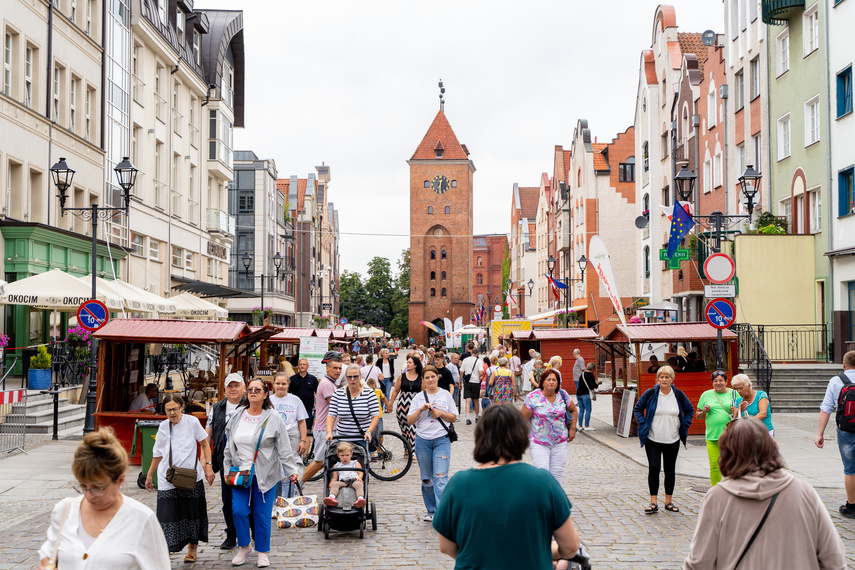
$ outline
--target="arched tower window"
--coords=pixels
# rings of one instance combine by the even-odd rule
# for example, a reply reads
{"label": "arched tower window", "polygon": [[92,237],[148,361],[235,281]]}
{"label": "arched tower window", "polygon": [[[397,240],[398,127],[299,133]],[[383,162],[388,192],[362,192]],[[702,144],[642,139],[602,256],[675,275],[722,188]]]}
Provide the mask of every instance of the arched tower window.
{"label": "arched tower window", "polygon": [[431,297],[435,297],[436,295],[436,290],[435,288],[431,288],[430,291],[430,295]]}
{"label": "arched tower window", "polygon": [[442,297],[446,297],[447,296],[446,292],[446,288],[442,288],[441,291],[441,295]]}
{"label": "arched tower window", "polygon": [[450,206],[445,206],[445,214],[450,214]]}
{"label": "arched tower window", "polygon": [[477,259],[477,264],[478,266],[482,266],[483,265],[483,261],[481,256],[480,255]]}
{"label": "arched tower window", "polygon": [[430,249],[430,258],[431,260],[435,260],[436,258],[436,250],[432,249],[431,251]]}
{"label": "arched tower window", "polygon": [[444,280],[445,280],[447,275],[446,272],[447,271],[442,271],[441,274],[441,279]]}
{"label": "arched tower window", "polygon": [[431,271],[430,274],[430,278],[431,280],[435,280],[436,278],[436,273],[435,271]]}
{"label": "arched tower window", "polygon": [[447,253],[445,249],[442,249],[441,252],[441,259],[446,259],[447,257]]}
{"label": "arched tower window", "polygon": [[649,246],[644,246],[644,277],[649,279],[650,275],[650,250]]}
{"label": "arched tower window", "polygon": [[430,206],[428,208],[428,214],[431,215],[433,214],[433,208],[434,207]]}

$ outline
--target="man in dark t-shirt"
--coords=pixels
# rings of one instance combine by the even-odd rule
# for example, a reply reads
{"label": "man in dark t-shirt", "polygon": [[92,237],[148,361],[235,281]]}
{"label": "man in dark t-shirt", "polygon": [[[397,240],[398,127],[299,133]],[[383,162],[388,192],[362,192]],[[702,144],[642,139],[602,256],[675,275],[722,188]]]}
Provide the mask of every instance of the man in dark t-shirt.
{"label": "man in dark t-shirt", "polygon": [[302,402],[309,416],[306,421],[307,432],[311,433],[315,412],[314,408],[315,404],[315,395],[319,385],[318,379],[314,376],[308,373],[308,360],[304,358],[300,358],[298,362],[298,373],[290,377],[289,393],[296,395]]}
{"label": "man in dark t-shirt", "polygon": [[440,352],[436,352],[434,359],[434,364],[439,372],[438,387],[447,390],[454,397],[454,378],[452,373],[445,365],[445,356]]}

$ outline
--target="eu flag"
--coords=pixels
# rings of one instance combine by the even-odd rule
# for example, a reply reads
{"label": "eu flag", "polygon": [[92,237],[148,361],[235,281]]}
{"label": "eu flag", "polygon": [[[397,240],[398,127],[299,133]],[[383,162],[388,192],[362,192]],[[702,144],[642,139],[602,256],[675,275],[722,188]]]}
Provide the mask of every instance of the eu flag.
{"label": "eu flag", "polygon": [[675,201],[673,209],[667,252],[667,256],[669,259],[673,256],[681,241],[690,231],[695,224],[690,215],[686,212],[681,204],[677,201]]}

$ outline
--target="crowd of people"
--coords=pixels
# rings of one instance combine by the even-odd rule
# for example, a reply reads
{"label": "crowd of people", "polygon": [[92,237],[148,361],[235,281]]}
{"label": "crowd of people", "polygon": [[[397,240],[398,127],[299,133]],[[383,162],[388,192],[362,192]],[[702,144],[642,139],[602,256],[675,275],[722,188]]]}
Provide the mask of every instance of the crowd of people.
{"label": "crowd of people", "polygon": [[[70,561],[83,553],[109,568],[166,568],[171,554],[186,551],[184,562],[196,561],[198,544],[209,540],[205,483],[211,487],[219,473],[225,523],[224,551],[239,548],[231,562],[241,566],[255,550],[258,568],[269,566],[274,498],[292,493],[297,480],[309,481],[322,466],[328,446],[336,440],[337,466],[363,468],[353,456],[357,445],[370,454],[372,440],[382,431],[382,414],[395,412],[401,433],[410,444],[418,467],[425,515],[439,534],[440,551],[456,558],[459,567],[553,567],[553,561],[573,558],[580,543],[562,486],[570,445],[578,431],[590,430],[591,402],[599,384],[596,363],[587,363],[576,350],[571,374],[576,398],[563,387],[560,356],[545,360],[533,350],[524,364],[515,351],[500,345],[488,354],[471,344],[460,354],[437,348],[413,347],[399,373],[388,349],[364,356],[361,363],[348,353],[328,352],[324,358],[325,373],[320,379],[308,373],[308,361],[300,358],[293,376],[280,371],[269,381],[230,373],[225,380],[225,398],[211,407],[205,429],[194,415],[185,414],[182,396],[170,392],[160,404],[167,418],[160,424],[145,485],[150,492],[157,488],[156,514],[120,492],[128,462],[127,454],[109,429],[88,434],[78,448],[72,468],[81,496],[60,502],[55,508],[41,553],[41,568],[75,567]],[[633,410],[640,442],[648,458],[649,516],[658,513],[660,477],[664,470],[664,511],[681,512],[673,498],[677,457],[694,419],[704,419],[712,489],[703,499],[696,532],[683,568],[691,569],[752,567],[774,560],[773,566],[843,568],[843,546],[826,510],[812,487],[786,472],[775,440],[768,395],[740,373],[729,381],[725,370],[711,373],[711,386],[695,404],[675,384],[676,368],[653,361],[657,383],[641,395]],[[845,386],[855,381],[855,351],[844,356],[844,374],[831,380],[823,403],[816,446],[823,447],[823,434]],[[474,414],[474,467],[451,474],[451,443],[457,439],[454,425],[461,416],[470,425]],[[855,435],[838,427],[838,443],[844,462],[847,502],[839,508],[842,515],[855,519]],[[335,507],[339,489],[351,485],[357,493],[355,508],[366,506],[362,475],[358,470],[333,473],[324,504]],[[109,548],[94,540],[100,536],[136,536],[125,548]],[[782,526],[796,520],[798,540],[785,540]],[[301,456],[309,449],[311,432],[315,462],[303,466]],[[768,530],[747,543],[744,535],[767,524]],[[149,407],[148,386],[135,406]],[[735,526],[726,525],[732,511],[741,513]],[[525,522],[501,513],[524,513]],[[778,508],[767,523],[767,515],[778,500]],[[482,532],[485,520],[491,521],[490,533]],[[533,465],[522,463],[527,450]],[[512,534],[516,540],[495,540]]]}

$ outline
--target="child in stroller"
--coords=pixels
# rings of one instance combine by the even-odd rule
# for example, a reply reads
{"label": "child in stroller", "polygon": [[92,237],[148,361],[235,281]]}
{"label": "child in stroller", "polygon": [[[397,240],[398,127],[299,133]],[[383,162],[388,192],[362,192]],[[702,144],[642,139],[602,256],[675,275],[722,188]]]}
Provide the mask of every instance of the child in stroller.
{"label": "child in stroller", "polygon": [[[329,487],[328,495],[323,501],[326,506],[333,507],[339,507],[337,497],[341,489],[345,487],[352,487],[356,494],[357,498],[353,503],[353,508],[362,508],[367,504],[364,495],[364,479],[363,466],[358,459],[354,459],[354,445],[343,440],[336,446],[335,451],[338,461],[334,463],[329,479],[328,487]],[[346,469],[354,469],[338,471],[339,468]],[[364,453],[359,453],[360,457],[364,457]]]}

